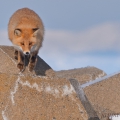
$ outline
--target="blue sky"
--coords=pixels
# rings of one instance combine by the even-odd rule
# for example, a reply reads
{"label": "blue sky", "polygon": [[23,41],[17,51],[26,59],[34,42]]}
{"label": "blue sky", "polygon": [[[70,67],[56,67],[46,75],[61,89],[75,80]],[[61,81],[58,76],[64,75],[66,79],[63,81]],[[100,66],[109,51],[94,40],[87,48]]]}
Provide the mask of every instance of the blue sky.
{"label": "blue sky", "polygon": [[1,0],[0,9],[0,23],[1,21],[0,28],[0,45],[12,45],[8,39],[7,32],[7,26],[10,16],[18,9],[25,7],[31,8],[33,10],[40,16],[43,21],[45,28],[45,34],[43,46],[39,52],[39,56],[41,57],[55,70],[69,69],[78,68],[89,66],[94,66],[103,70],[108,74],[115,72],[120,70],[120,1],[118,0],[79,0],[24,0],[18,1],[20,0],[15,0],[9,1],[5,0]]}

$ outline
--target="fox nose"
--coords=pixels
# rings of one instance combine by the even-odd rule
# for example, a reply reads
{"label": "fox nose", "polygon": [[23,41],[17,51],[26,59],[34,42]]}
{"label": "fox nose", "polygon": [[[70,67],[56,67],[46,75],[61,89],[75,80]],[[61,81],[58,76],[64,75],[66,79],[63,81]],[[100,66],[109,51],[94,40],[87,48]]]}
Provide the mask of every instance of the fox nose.
{"label": "fox nose", "polygon": [[31,53],[27,52],[26,51],[26,55],[29,55]]}
{"label": "fox nose", "polygon": [[29,55],[31,53],[29,52],[24,52],[24,55]]}

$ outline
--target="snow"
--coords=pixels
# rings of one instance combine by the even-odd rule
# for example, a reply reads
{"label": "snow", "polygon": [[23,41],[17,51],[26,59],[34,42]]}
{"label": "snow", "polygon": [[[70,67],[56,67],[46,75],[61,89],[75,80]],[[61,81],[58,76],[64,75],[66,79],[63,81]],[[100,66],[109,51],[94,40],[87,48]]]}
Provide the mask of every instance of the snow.
{"label": "snow", "polygon": [[82,88],[84,88],[93,84],[100,82],[109,78],[115,75],[120,73],[120,71],[117,72],[106,76],[105,76],[101,78],[96,79],[92,81],[90,81],[86,83],[81,85]]}
{"label": "snow", "polygon": [[7,105],[4,110],[3,109],[2,114],[3,120],[8,120],[7,115],[6,117],[5,112],[7,108]]}
{"label": "snow", "polygon": [[64,86],[63,87],[63,92],[62,96],[71,94],[75,92],[73,86],[71,84],[70,87],[66,85]]}
{"label": "snow", "polygon": [[112,120],[120,120],[120,115],[112,115],[114,116],[110,116],[109,119]]}

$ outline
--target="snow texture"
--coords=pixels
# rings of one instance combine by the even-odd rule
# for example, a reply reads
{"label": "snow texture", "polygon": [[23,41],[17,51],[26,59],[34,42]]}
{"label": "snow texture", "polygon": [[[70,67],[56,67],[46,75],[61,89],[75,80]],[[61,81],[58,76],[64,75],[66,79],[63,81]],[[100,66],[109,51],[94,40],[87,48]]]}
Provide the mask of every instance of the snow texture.
{"label": "snow texture", "polygon": [[69,88],[66,84],[64,87],[63,85],[63,92],[62,96],[72,94],[74,91],[75,93],[73,86],[71,84]]}
{"label": "snow texture", "polygon": [[120,115],[112,115],[114,116],[110,116],[109,119],[112,120],[120,120]]}
{"label": "snow texture", "polygon": [[28,81],[24,82],[23,83],[20,79],[20,76],[18,76],[18,79],[16,81],[15,86],[13,91],[11,91],[11,100],[13,104],[15,104],[14,97],[14,96],[18,89],[18,85],[21,84],[23,86],[27,86],[31,88],[33,88],[40,92],[41,91],[38,86],[37,83],[35,83],[31,85]]}
{"label": "snow texture", "polygon": [[7,106],[6,106],[4,111],[2,111],[2,114],[3,120],[8,120],[7,115],[6,117],[5,113]]}
{"label": "snow texture", "polygon": [[[36,82],[32,84],[28,83],[30,82],[28,81],[23,82],[20,78],[21,75],[19,75],[15,83],[15,85],[13,91],[10,92],[12,104],[14,105],[15,103],[14,97],[18,90],[19,86],[20,83],[22,86],[26,86],[33,89],[37,90],[39,92],[44,91],[55,96],[56,97],[58,97],[60,93],[60,90],[51,86],[47,85],[47,87],[46,85],[43,91],[43,87],[38,86],[38,84]],[[73,87],[72,86],[71,84],[70,86],[64,85],[62,91],[62,96],[71,95],[75,92]]]}
{"label": "snow texture", "polygon": [[120,73],[120,71],[117,72],[106,76],[105,76],[101,78],[96,79],[92,81],[90,81],[86,83],[81,85],[82,88],[85,88],[86,87],[94,84],[100,82],[109,78],[115,75]]}
{"label": "snow texture", "polygon": [[106,75],[105,72],[102,72],[102,73],[98,75],[99,76],[94,79],[98,79]]}

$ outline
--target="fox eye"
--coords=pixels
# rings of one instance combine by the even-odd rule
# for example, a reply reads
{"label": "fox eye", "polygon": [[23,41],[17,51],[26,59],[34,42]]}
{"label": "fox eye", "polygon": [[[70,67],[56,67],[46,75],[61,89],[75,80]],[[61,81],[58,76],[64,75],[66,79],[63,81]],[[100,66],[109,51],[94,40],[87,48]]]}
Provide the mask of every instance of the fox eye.
{"label": "fox eye", "polygon": [[32,45],[32,42],[30,42],[29,45]]}
{"label": "fox eye", "polygon": [[34,32],[40,28],[34,28],[32,29],[33,31]]}
{"label": "fox eye", "polygon": [[21,45],[24,45],[24,43],[21,43]]}

